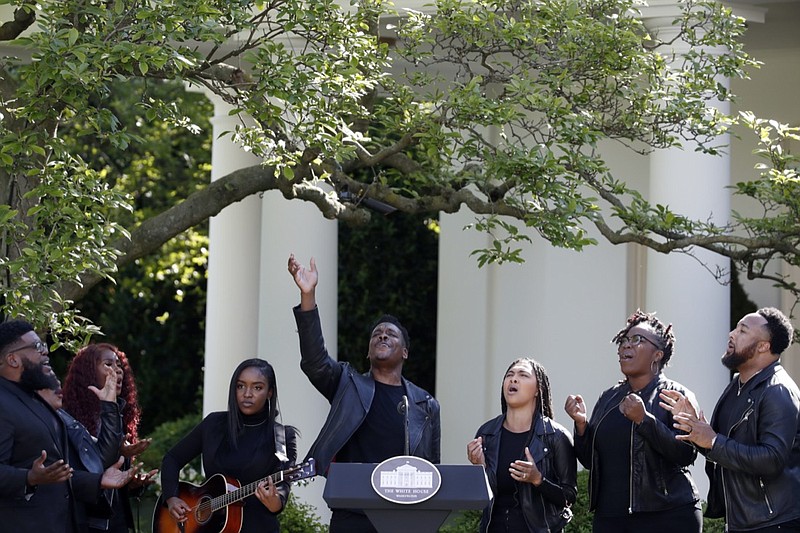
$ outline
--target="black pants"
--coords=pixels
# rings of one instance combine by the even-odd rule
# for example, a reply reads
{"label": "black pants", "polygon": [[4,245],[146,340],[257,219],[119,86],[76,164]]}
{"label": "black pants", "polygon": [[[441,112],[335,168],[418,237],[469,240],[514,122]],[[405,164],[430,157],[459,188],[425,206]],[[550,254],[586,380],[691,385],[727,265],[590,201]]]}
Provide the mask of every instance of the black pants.
{"label": "black pants", "polygon": [[495,509],[492,514],[487,533],[520,533],[527,532],[528,529],[521,511],[519,507],[507,509]]}
{"label": "black pants", "polygon": [[638,512],[622,516],[604,517],[595,515],[593,521],[593,533],[639,533],[643,532],[652,533],[700,533],[702,529],[702,513],[698,505],[689,504],[677,508],[664,511],[652,512]]}
{"label": "black pants", "polygon": [[[760,528],[753,530],[749,530],[745,533],[800,533],[800,519],[797,519],[781,524]],[[736,533],[736,530],[730,530],[731,533]]]}

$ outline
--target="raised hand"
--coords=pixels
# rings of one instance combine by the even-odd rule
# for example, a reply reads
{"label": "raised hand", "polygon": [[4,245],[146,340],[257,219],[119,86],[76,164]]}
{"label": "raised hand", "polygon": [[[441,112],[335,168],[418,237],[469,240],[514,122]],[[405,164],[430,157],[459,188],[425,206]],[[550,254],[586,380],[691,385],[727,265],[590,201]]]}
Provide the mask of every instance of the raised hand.
{"label": "raised hand", "polygon": [[105,378],[102,389],[99,388],[93,385],[89,385],[88,388],[102,401],[116,402],[117,394],[117,372],[113,366],[104,366]]}
{"label": "raised hand", "polygon": [[587,409],[583,398],[579,395],[569,395],[565,403],[565,411],[575,423],[577,435],[583,435],[587,424]]}
{"label": "raised hand", "polygon": [[40,457],[34,460],[31,468],[27,474],[27,484],[31,486],[58,483],[68,480],[72,475],[73,469],[61,459],[48,466],[43,466],[47,456],[46,450],[42,450]]}
{"label": "raised hand", "polygon": [[128,470],[121,470],[124,463],[124,457],[121,456],[117,462],[105,470],[101,478],[101,488],[106,489],[117,489],[124,486],[135,476],[142,466],[142,463],[137,464]]}
{"label": "raised hand", "polygon": [[300,310],[307,311],[313,310],[316,306],[315,293],[315,289],[318,282],[318,274],[313,256],[310,260],[310,268],[305,267],[291,254],[288,260],[288,271],[292,276],[301,293]]}
{"label": "raised hand", "polygon": [[479,465],[485,465],[485,459],[483,445],[481,436],[480,436],[468,442],[467,447],[467,455],[468,459],[472,464]]}
{"label": "raised hand", "polygon": [[296,284],[303,294],[314,290],[318,282],[318,274],[314,258],[310,258],[310,269],[304,266],[291,254],[288,260],[288,271],[292,276]]}
{"label": "raised hand", "polygon": [[643,420],[645,416],[645,408],[643,400],[636,394],[631,393],[627,395],[619,405],[619,410],[627,419],[632,421],[637,424],[640,424]]}
{"label": "raised hand", "polygon": [[140,455],[142,453],[148,448],[152,441],[152,439],[150,438],[139,440],[135,442],[130,442],[131,438],[131,434],[126,434],[125,438],[120,448],[120,452],[124,457],[129,458]]}
{"label": "raised hand", "polygon": [[528,448],[524,449],[527,461],[517,460],[512,463],[509,470],[512,478],[516,481],[533,484],[534,486],[538,486],[542,483],[543,477],[541,473],[538,469],[532,457]]}

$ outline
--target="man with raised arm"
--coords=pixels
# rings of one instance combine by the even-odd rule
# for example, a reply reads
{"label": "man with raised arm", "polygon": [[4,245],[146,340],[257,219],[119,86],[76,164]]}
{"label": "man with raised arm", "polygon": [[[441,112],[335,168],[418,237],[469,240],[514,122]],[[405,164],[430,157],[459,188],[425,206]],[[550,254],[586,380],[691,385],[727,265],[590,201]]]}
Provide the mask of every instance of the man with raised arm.
{"label": "man with raised arm", "polygon": [[[318,471],[325,476],[332,461],[366,463],[376,463],[404,453],[405,442],[404,415],[398,405],[404,403],[403,396],[408,398],[408,417],[409,453],[435,463],[440,462],[440,427],[439,404],[431,395],[402,376],[403,365],[409,354],[410,342],[408,333],[396,317],[384,315],[373,325],[368,347],[369,371],[362,375],[348,363],[334,361],[326,351],[315,295],[318,277],[315,259],[311,259],[308,269],[290,255],[288,269],[300,291],[301,302],[294,310],[300,343],[301,368],[315,388],[330,402],[331,407],[324,425],[307,455],[315,458]],[[353,509],[333,509],[330,527],[330,533],[371,533],[376,531],[362,511]]]}

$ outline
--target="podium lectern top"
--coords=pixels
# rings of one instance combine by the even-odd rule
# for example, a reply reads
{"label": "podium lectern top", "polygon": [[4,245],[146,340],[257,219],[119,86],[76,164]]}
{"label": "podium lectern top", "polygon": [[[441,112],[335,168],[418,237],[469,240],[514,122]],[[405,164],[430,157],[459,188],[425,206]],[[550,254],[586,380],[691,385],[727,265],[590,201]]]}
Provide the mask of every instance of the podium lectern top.
{"label": "podium lectern top", "polygon": [[484,509],[489,503],[492,496],[483,466],[477,465],[435,465],[441,475],[441,487],[433,497],[422,502],[410,504],[399,504],[387,500],[377,494],[371,485],[371,475],[377,465],[369,463],[334,463],[330,465],[323,497],[331,508],[363,509],[378,531],[382,533],[404,532],[413,531],[417,533],[435,533],[452,511],[476,509]]}

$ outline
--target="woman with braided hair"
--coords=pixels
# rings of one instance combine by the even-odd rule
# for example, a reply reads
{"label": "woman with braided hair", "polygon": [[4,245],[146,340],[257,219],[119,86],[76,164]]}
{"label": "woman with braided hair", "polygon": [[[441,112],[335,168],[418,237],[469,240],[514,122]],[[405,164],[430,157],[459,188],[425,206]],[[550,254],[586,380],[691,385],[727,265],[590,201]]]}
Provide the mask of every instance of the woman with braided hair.
{"label": "woman with braided hair", "polygon": [[530,533],[561,532],[572,516],[570,507],[577,495],[577,467],[570,433],[562,426],[553,421],[552,403],[549,379],[543,366],[531,358],[520,358],[511,363],[504,376],[501,394],[501,415],[483,424],[478,430],[475,438],[467,444],[468,459],[474,464],[483,464],[495,498],[484,510],[480,526],[480,533]]}
{"label": "woman with braided hair", "polygon": [[677,390],[696,406],[693,393],[677,382],[667,379],[662,371],[674,354],[675,338],[671,325],[666,325],[653,314],[637,310],[611,341],[617,345],[618,362],[625,379],[602,393],[589,419],[583,398],[579,395],[567,397],[565,410],[575,423],[575,452],[582,465],[590,470],[589,485],[590,510],[594,511],[593,528],[594,533],[620,533],[646,531],[654,533],[679,531],[687,533],[703,531],[698,492],[688,469],[697,456],[695,448],[675,439],[677,431],[673,427],[672,413],[661,406],[659,396],[661,390]]}

